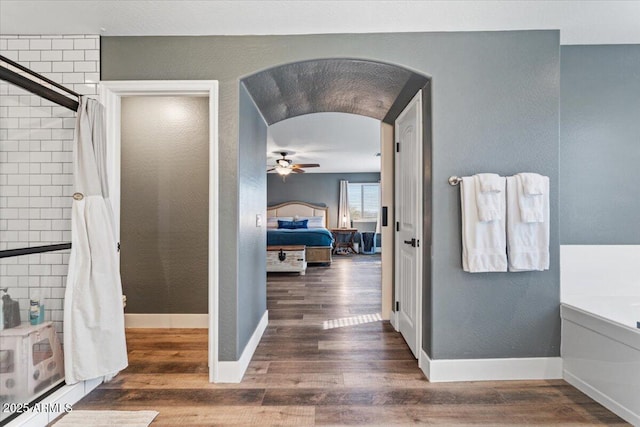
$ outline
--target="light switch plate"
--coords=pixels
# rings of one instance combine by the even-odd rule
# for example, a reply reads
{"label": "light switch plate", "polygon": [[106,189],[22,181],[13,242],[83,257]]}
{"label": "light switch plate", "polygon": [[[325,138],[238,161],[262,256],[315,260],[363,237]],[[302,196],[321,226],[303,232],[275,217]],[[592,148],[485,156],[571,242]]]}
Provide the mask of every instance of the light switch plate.
{"label": "light switch plate", "polygon": [[257,214],[256,217],[256,227],[262,227],[262,216],[261,214]]}

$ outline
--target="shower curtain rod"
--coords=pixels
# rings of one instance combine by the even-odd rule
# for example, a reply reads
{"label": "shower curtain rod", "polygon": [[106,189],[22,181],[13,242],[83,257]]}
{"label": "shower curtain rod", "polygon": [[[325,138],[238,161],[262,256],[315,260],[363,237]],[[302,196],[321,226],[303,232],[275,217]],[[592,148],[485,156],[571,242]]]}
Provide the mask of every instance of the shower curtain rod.
{"label": "shower curtain rod", "polygon": [[[74,111],[78,110],[79,105],[78,101],[72,99],[67,96],[45,86],[21,75],[5,67],[0,65],[0,79],[16,85],[34,94]],[[81,95],[31,70],[1,55],[0,56],[0,62],[4,62],[41,80],[59,89],[79,98]]]}

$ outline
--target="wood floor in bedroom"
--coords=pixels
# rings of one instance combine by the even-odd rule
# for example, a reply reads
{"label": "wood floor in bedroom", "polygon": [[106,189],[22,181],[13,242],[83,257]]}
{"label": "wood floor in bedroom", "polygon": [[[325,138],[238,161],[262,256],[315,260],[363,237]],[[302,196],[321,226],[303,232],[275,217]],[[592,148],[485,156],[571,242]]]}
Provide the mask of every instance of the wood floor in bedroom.
{"label": "wood floor in bedroom", "polygon": [[[73,409],[156,410],[160,412],[152,426],[277,425],[392,425],[396,424],[485,425],[626,425],[622,420],[562,380],[458,383],[429,383],[422,374],[404,341],[387,322],[373,321],[372,316],[379,312],[380,296],[380,256],[336,256],[332,267],[309,267],[306,276],[273,273],[268,276],[267,302],[269,313],[269,325],[242,382],[238,384],[208,384],[207,379],[207,330],[187,329],[159,330],[127,329],[130,366],[113,381],[102,385],[75,405]],[[328,321],[349,318],[340,322]]]}

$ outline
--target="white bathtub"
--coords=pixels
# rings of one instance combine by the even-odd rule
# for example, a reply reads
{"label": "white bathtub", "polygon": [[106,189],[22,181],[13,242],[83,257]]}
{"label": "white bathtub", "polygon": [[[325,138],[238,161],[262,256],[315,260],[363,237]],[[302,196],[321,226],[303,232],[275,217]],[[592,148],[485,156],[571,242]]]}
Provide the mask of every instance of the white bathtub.
{"label": "white bathtub", "polygon": [[562,330],[562,342],[561,351],[565,380],[633,425],[640,426],[640,330],[635,326],[640,319],[640,296],[573,296],[561,304]]}

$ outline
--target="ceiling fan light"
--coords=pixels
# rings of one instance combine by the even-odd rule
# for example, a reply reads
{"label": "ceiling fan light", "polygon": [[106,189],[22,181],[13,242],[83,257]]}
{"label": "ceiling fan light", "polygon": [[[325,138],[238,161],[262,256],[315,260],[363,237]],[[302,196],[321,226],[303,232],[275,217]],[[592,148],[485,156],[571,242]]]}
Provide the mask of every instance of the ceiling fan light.
{"label": "ceiling fan light", "polygon": [[277,173],[284,176],[290,174],[292,170],[293,169],[285,167],[279,166],[278,166],[275,168]]}

